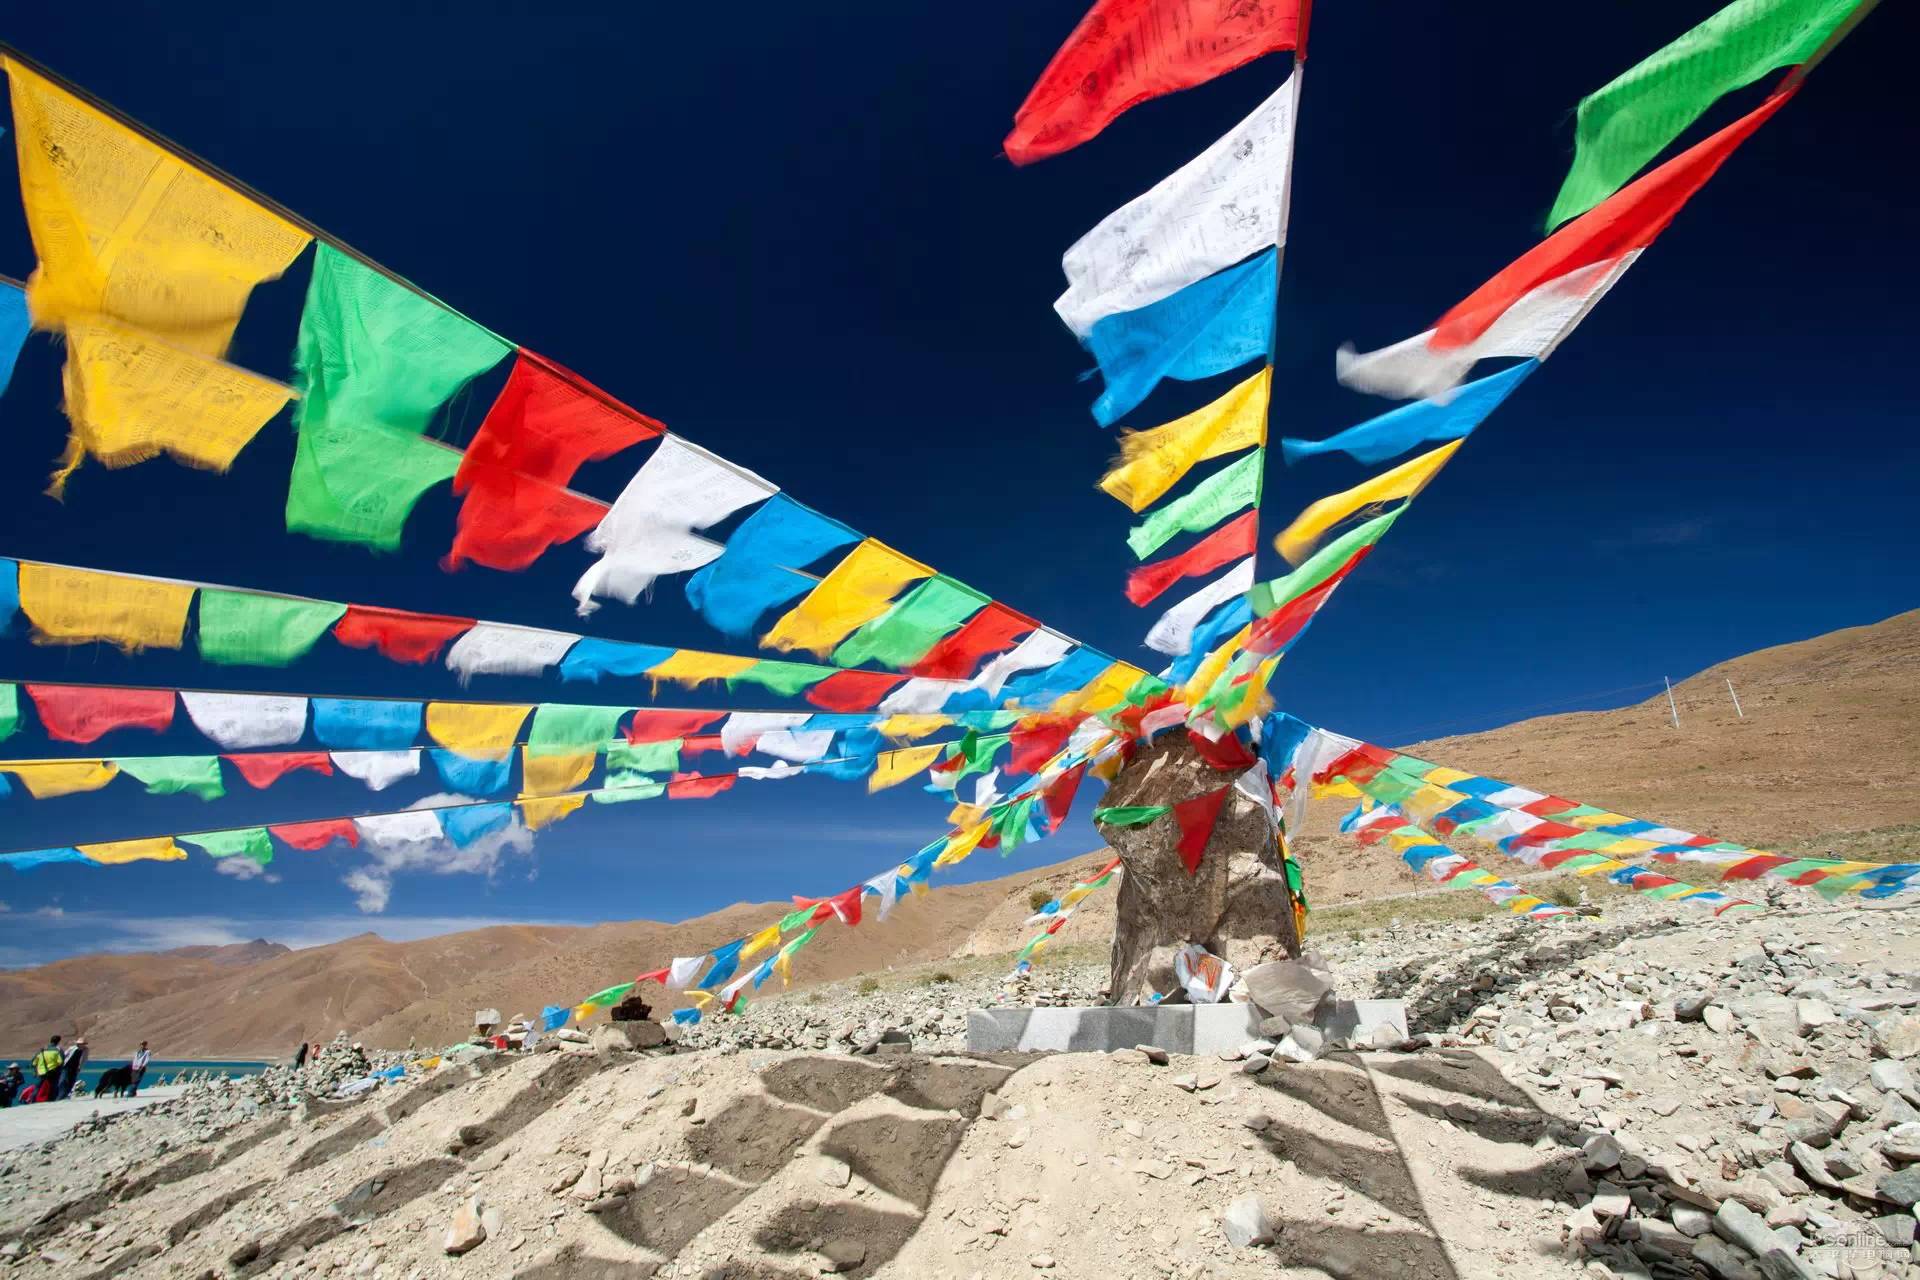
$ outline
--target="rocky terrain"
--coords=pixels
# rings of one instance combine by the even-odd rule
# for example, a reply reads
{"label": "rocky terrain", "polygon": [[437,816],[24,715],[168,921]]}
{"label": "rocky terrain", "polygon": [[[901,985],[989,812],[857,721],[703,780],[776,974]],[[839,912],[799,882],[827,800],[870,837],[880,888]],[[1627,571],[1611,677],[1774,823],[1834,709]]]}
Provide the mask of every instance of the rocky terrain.
{"label": "rocky terrain", "polygon": [[1254,1052],[1155,1062],[1142,1053],[968,1057],[961,1033],[966,1008],[1002,1000],[1085,1000],[1105,978],[1097,962],[1044,967],[1019,991],[983,966],[937,965],[773,998],[658,1051],[625,1052],[604,1035],[542,1052],[449,1060],[348,1101],[326,1098],[343,1079],[380,1065],[331,1046],[306,1080],[217,1083],[6,1160],[0,1172],[0,1254],[19,1275],[493,1276],[1000,1276],[1670,1277],[1920,1277],[1913,1208],[1920,1195],[1920,916],[1904,905],[1832,906],[1795,889],[1772,910],[1725,917],[1624,897],[1550,927],[1491,916],[1440,925],[1410,921],[1316,941],[1342,995],[1407,998],[1415,1040],[1397,1052],[1332,1053],[1302,1065]]}

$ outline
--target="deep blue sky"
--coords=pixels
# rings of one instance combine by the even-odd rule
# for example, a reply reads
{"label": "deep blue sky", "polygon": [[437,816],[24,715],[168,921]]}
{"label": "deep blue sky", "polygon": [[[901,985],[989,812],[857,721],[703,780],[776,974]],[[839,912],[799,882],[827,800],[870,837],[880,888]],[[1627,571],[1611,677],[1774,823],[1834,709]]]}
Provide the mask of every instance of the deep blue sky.
{"label": "deep blue sky", "polygon": [[[306,21],[280,11],[21,11],[6,34],[21,47],[515,340],[544,352],[814,505],[1086,640],[1133,659],[1151,618],[1121,597],[1128,513],[1092,488],[1113,446],[1088,415],[1087,359],[1052,315],[1061,251],[1095,221],[1193,155],[1265,96],[1286,72],[1281,58],[1129,113],[1090,146],[1021,171],[997,155],[1013,109],[1083,7],[1079,0],[1032,0],[931,10],[869,4],[743,10],[500,8],[493,17],[389,0]],[[1878,618],[1914,606],[1912,369],[1920,269],[1911,250],[1913,105],[1896,92],[1912,18],[1886,5],[1732,161],[1551,361],[1477,435],[1289,657],[1276,691],[1307,719],[1387,742],[1502,723],[1526,708],[1607,705],[1736,653]],[[1343,339],[1368,348],[1410,335],[1535,241],[1570,152],[1570,108],[1589,91],[1717,6],[1616,6],[1607,19],[1508,2],[1432,9],[1327,1],[1315,13],[1282,298],[1275,431],[1321,436],[1388,407],[1335,385],[1331,354]],[[161,463],[78,475],[64,507],[39,494],[63,436],[55,347],[34,338],[1,405],[11,464],[0,471],[0,553],[716,648],[667,582],[653,602],[575,624],[567,592],[586,556],[565,547],[521,575],[440,572],[454,506],[443,490],[422,503],[394,557],[286,536],[280,519],[292,437],[276,422],[223,478]],[[812,780],[752,786],[703,805],[644,804],[578,815],[487,876],[401,874],[379,929],[401,937],[480,919],[676,918],[740,900],[837,890],[919,846],[942,822],[935,798]],[[206,863],[3,875],[8,964],[82,949],[253,936],[309,941],[359,930],[346,852],[282,857],[272,884],[214,875]],[[358,783],[309,779],[217,803],[145,799],[130,780],[92,798],[0,801],[6,848],[365,811]],[[452,676],[323,646],[286,673],[205,670],[189,655],[44,650],[0,639],[0,676],[460,697]],[[234,358],[285,376],[306,260],[249,309]],[[1265,525],[1364,473],[1342,457],[1287,471],[1274,453]],[[622,701],[645,694],[494,680],[470,696]],[[24,276],[33,260],[16,202],[0,200],[0,270]],[[1174,384],[1128,421],[1149,426],[1199,404],[1217,389]],[[620,457],[584,470],[578,487],[611,499],[637,462]],[[109,738],[106,753],[197,749],[195,734]],[[1097,844],[1081,821],[1021,858],[1063,858]],[[454,439],[476,426],[498,374],[454,416]],[[43,750],[23,733],[7,754]]]}

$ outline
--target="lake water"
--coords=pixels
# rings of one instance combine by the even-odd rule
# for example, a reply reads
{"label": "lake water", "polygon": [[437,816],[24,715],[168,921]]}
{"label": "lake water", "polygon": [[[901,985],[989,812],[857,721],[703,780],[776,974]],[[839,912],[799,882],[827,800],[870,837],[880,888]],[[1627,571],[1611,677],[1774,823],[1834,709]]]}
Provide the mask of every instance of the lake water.
{"label": "lake water", "polygon": [[[156,1057],[150,1063],[143,1081],[144,1086],[158,1085],[163,1077],[170,1079],[183,1071],[231,1077],[241,1077],[257,1074],[270,1064],[262,1061],[230,1060],[215,1060],[197,1061],[160,1059]],[[89,1056],[80,1075],[90,1088],[103,1071],[129,1063],[129,1056]],[[28,1080],[34,1079],[30,1064],[31,1055],[10,1059],[0,1058],[0,1072],[8,1061],[18,1061]]]}

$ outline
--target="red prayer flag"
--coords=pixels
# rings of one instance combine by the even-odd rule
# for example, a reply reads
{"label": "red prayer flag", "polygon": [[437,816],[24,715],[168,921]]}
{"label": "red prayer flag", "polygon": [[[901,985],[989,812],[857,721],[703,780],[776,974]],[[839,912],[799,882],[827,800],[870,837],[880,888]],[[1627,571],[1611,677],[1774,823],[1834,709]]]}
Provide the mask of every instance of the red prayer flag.
{"label": "red prayer flag", "polygon": [[1250,630],[1245,646],[1247,651],[1265,658],[1283,652],[1297,640],[1334,590],[1372,550],[1371,546],[1358,549],[1350,559],[1318,586],[1302,594],[1271,614],[1255,620]]}
{"label": "red prayer flag", "polygon": [[1463,346],[1481,336],[1526,293],[1574,271],[1608,261],[1649,245],[1740,144],[1793,95],[1793,87],[1774,93],[1755,110],[1637,180],[1560,229],[1518,259],[1445,314],[1436,324],[1429,346],[1437,351]]}
{"label": "red prayer flag", "polygon": [[1024,164],[1061,153],[1092,138],[1124,111],[1141,102],[1206,82],[1268,53],[1303,47],[1309,0],[1097,0],[1044,71],[1015,116],[1015,125],[1003,146],[1013,163]]}
{"label": "red prayer flag", "polygon": [[862,903],[865,893],[865,886],[861,885],[829,899],[822,905],[830,909],[848,927],[860,925],[862,916]]}
{"label": "red prayer flag", "polygon": [[598,525],[610,509],[608,505],[533,476],[485,463],[476,463],[469,457],[456,477],[455,489],[466,497],[458,513],[453,544],[442,566],[456,571],[469,561],[500,570],[524,570],[554,545],[570,541]]}
{"label": "red prayer flag", "polygon": [[669,968],[662,968],[657,970],[639,974],[633,981],[636,986],[649,981],[657,982],[664,986],[668,979],[670,972]]}
{"label": "red prayer flag", "polygon": [[1084,714],[1041,714],[1018,722],[1011,731],[1011,752],[1007,767],[1014,774],[1033,774],[1064,747],[1077,725],[1088,717]]}
{"label": "red prayer flag", "polygon": [[724,752],[725,748],[723,736],[716,734],[702,734],[683,738],[680,754],[683,759],[689,756],[710,752]]}
{"label": "red prayer flag", "polygon": [[626,731],[629,744],[637,744],[689,738],[723,718],[725,712],[660,710],[639,709],[635,711]]}
{"label": "red prayer flag", "polygon": [[276,782],[290,772],[308,769],[330,777],[334,771],[329,754],[324,751],[288,752],[231,754],[221,757],[233,766],[250,785],[257,789],[264,789]]}
{"label": "red prayer flag", "polygon": [[25,686],[48,736],[60,742],[89,743],[118,728],[140,728],[161,732],[169,727],[174,716],[175,696],[172,690],[29,684]]}
{"label": "red prayer flag", "polygon": [[1217,529],[1179,555],[1138,567],[1129,575],[1125,592],[1129,602],[1144,607],[1182,578],[1201,575],[1230,562],[1255,554],[1258,533],[1258,511],[1251,510]]}
{"label": "red prayer flag", "polygon": [[1045,793],[1044,804],[1050,820],[1050,831],[1057,831],[1068,815],[1088,765],[1083,762],[1062,774]]}
{"label": "red prayer flag", "polygon": [[1735,880],[1758,879],[1768,872],[1793,860],[1779,855],[1759,854],[1729,866],[1721,873],[1721,880]]}
{"label": "red prayer flag", "polygon": [[904,682],[905,676],[848,670],[839,672],[811,686],[803,695],[807,702],[828,711],[839,712],[853,712],[871,710],[896,686]]}
{"label": "red prayer flag", "polygon": [[[1558,840],[1586,834],[1584,829],[1547,821],[1509,839],[1512,848],[1536,847]],[[1569,854],[1591,852],[1588,850],[1571,850]]]}
{"label": "red prayer flag", "polygon": [[1177,803],[1172,808],[1181,832],[1177,848],[1188,875],[1196,874],[1206,847],[1210,840],[1221,808],[1232,789],[1231,784],[1212,792]]}
{"label": "red prayer flag", "polygon": [[1237,773],[1243,772],[1257,762],[1257,757],[1235,733],[1229,732],[1217,740],[1211,740],[1197,730],[1188,728],[1188,737],[1197,754],[1213,769]]}
{"label": "red prayer flag", "polygon": [[336,640],[350,647],[377,649],[382,655],[396,662],[422,664],[436,659],[449,643],[475,625],[476,620],[351,604],[332,630]]}
{"label": "red prayer flag", "polygon": [[965,679],[971,677],[985,656],[1010,649],[1020,637],[1037,628],[1037,622],[996,601],[985,606],[956,631],[937,642],[909,671],[913,676],[946,679]]}
{"label": "red prayer flag", "polygon": [[343,839],[350,845],[358,846],[359,840],[358,831],[350,819],[340,818],[272,825],[267,828],[275,836],[294,848],[310,851],[320,849],[335,839]]}
{"label": "red prayer flag", "polygon": [[700,799],[709,798],[727,790],[737,781],[737,774],[702,775],[693,773],[675,773],[670,778],[667,789],[669,799]]}
{"label": "red prayer flag", "polygon": [[1539,817],[1546,817],[1578,807],[1577,802],[1550,795],[1520,807],[1520,811]]}

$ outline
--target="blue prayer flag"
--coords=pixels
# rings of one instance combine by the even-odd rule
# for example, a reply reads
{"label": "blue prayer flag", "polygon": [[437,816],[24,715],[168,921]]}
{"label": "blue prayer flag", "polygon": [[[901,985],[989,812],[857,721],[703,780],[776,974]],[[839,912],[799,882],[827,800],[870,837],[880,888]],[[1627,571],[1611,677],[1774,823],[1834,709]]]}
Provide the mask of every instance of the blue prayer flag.
{"label": "blue prayer flag", "polygon": [[713,965],[704,978],[698,985],[701,989],[712,990],[732,978],[737,970],[739,955],[747,940],[741,937],[712,951]]}
{"label": "blue prayer flag", "polygon": [[1294,465],[1304,457],[1331,452],[1344,452],[1365,465],[1386,461],[1423,443],[1459,439],[1471,433],[1540,363],[1538,359],[1529,359],[1520,364],[1457,388],[1445,403],[1429,399],[1405,405],[1319,441],[1286,438],[1281,441],[1286,464]]}
{"label": "blue prayer flag", "polygon": [[1215,609],[1193,632],[1188,652],[1173,659],[1163,677],[1171,683],[1182,684],[1189,680],[1217,645],[1252,621],[1253,609],[1245,595],[1232,598]]}
{"label": "blue prayer flag", "polygon": [[566,1024],[573,1016],[573,1008],[569,1006],[547,1006],[542,1010],[541,1021],[542,1032],[556,1030]]}
{"label": "blue prayer flag", "polygon": [[19,354],[31,327],[25,291],[15,286],[0,284],[0,395],[6,391]]}
{"label": "blue prayer flag", "polygon": [[1109,427],[1142,402],[1164,377],[1194,382],[1269,355],[1274,330],[1277,289],[1277,250],[1271,248],[1243,263],[1196,282],[1145,307],[1101,318],[1086,338],[1107,386],[1092,409],[1100,425]]}
{"label": "blue prayer flag", "polygon": [[682,1008],[673,1012],[671,1016],[674,1022],[681,1025],[687,1025],[698,1023],[701,1019],[701,1013],[699,1009],[693,1008]]}
{"label": "blue prayer flag", "polygon": [[0,635],[8,634],[18,610],[18,563],[11,559],[0,559]]}
{"label": "blue prayer flag", "polygon": [[578,640],[558,665],[562,681],[584,681],[597,682],[604,676],[636,677],[673,656],[678,650],[662,646],[612,641],[589,637]]}
{"label": "blue prayer flag", "polygon": [[507,826],[513,820],[513,806],[506,802],[440,810],[438,814],[443,831],[456,847],[467,847],[482,837]]}
{"label": "blue prayer flag", "polygon": [[511,757],[495,760],[474,759],[446,749],[430,748],[428,753],[442,780],[449,790],[472,796],[500,794],[510,786]]}
{"label": "blue prayer flag", "polygon": [[797,572],[834,549],[860,541],[861,534],[781,494],[776,494],[747,517],[729,538],[722,556],[692,574],[684,587],[689,602],[712,626],[733,637],[749,635],[761,615],[812,590],[816,580]]}
{"label": "blue prayer flag", "polygon": [[14,853],[0,856],[0,865],[4,865],[15,871],[24,871],[37,866],[54,863],[78,862],[85,863],[91,862],[77,848],[65,847]]}
{"label": "blue prayer flag", "polygon": [[389,750],[412,746],[421,728],[424,703],[416,701],[316,698],[311,699],[314,733],[319,742],[330,748],[361,750]]}
{"label": "blue prayer flag", "polygon": [[1051,666],[1035,671],[1022,673],[1007,681],[1002,687],[1002,701],[1006,704],[1039,705],[1080,689],[1103,673],[1115,660],[1096,650],[1081,646]]}

